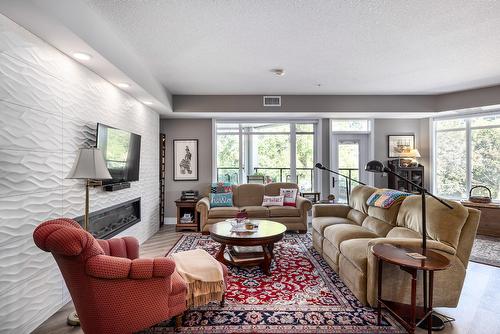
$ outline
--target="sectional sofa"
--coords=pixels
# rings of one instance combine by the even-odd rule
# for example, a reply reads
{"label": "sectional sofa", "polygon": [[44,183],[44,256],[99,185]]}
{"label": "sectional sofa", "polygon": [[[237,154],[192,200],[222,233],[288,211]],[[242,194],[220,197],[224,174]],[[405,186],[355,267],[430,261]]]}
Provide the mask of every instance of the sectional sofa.
{"label": "sectional sofa", "polygon": [[[417,247],[421,246],[421,196],[410,196],[387,209],[367,205],[367,199],[378,189],[367,186],[357,186],[352,190],[349,205],[335,204],[319,204],[313,206],[313,245],[360,301],[366,305],[376,306],[377,286],[377,262],[371,251],[372,246],[378,243],[387,243],[400,246]],[[467,208],[454,201],[446,201],[454,208],[451,210],[429,196],[426,201],[427,211],[427,230],[428,240],[427,247],[447,257],[451,262],[451,267],[443,271],[436,272],[434,280],[434,307],[457,307],[467,267],[478,224],[480,214],[478,210]],[[383,298],[397,302],[410,303],[410,282],[409,275],[394,265],[384,265],[383,280]],[[417,294],[417,303],[422,304],[421,294]],[[422,286],[417,285],[417,291],[421,291]],[[422,284],[422,279],[418,279],[418,284]]]}
{"label": "sectional sofa", "polygon": [[311,201],[301,196],[297,196],[296,203],[296,207],[286,206],[280,206],[266,207],[262,206],[263,199],[264,195],[271,196],[276,196],[280,194],[280,189],[298,189],[297,185],[293,183],[272,183],[268,184],[244,184],[232,186],[233,198],[233,207],[210,207],[210,202],[208,197],[202,198],[197,204],[196,208],[200,215],[200,230],[204,233],[208,233],[211,225],[229,218],[234,218],[238,211],[245,209],[249,215],[249,218],[258,218],[267,219],[282,223],[290,230],[299,231],[301,234],[307,232],[307,213],[312,207]]}

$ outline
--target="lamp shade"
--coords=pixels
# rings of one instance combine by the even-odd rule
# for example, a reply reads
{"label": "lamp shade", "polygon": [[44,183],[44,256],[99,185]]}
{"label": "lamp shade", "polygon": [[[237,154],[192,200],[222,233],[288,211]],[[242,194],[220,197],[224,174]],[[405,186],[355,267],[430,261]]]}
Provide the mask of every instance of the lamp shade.
{"label": "lamp shade", "polygon": [[412,157],[416,158],[420,158],[421,156],[418,150],[419,149],[415,149],[411,150],[412,153]]}
{"label": "lamp shade", "polygon": [[88,179],[97,180],[110,179],[112,178],[107,168],[103,158],[102,152],[97,148],[81,148],[78,152],[72,168],[69,173],[66,177],[68,179]]}
{"label": "lamp shade", "polygon": [[398,156],[401,158],[417,158],[421,157],[420,153],[419,153],[418,149],[412,149],[405,151],[401,152]]}
{"label": "lamp shade", "polygon": [[372,160],[367,163],[365,167],[365,171],[370,172],[378,173],[382,173],[386,171],[386,168],[382,162],[377,160]]}

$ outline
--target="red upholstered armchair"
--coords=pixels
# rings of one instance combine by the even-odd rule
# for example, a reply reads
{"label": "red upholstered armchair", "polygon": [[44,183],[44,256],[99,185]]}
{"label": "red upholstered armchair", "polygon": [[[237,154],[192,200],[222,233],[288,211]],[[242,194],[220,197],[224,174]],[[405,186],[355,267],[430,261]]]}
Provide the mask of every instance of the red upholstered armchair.
{"label": "red upholstered armchair", "polygon": [[175,262],[169,258],[139,259],[139,244],[135,238],[128,237],[105,240],[96,240],[92,235],[81,228],[79,224],[70,219],[57,219],[42,223],[35,230],[33,235],[36,245],[43,250],[52,253],[61,271],[71,295],[84,333],[129,333],[143,329],[184,312],[186,308],[186,284],[175,270]]}

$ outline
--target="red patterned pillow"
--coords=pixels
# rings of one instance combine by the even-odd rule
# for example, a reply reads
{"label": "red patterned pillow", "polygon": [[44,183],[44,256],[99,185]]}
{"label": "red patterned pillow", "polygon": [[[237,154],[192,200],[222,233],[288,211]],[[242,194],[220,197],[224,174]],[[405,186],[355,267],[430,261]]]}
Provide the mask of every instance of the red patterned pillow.
{"label": "red patterned pillow", "polygon": [[297,193],[297,189],[287,189],[281,188],[280,191],[280,196],[282,196],[284,197],[284,201],[283,205],[286,206],[291,206],[296,207],[296,201]]}

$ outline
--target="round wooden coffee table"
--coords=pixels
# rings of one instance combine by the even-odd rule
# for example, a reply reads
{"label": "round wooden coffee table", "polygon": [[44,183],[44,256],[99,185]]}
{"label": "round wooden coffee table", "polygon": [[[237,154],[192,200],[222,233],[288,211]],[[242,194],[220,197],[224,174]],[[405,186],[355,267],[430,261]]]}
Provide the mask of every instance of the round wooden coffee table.
{"label": "round wooden coffee table", "polygon": [[[238,266],[260,266],[266,275],[271,275],[270,270],[271,262],[274,256],[273,254],[274,244],[282,239],[287,227],[280,223],[268,220],[251,219],[251,221],[258,224],[257,230],[253,232],[231,232],[232,227],[230,222],[225,221],[214,224],[210,228],[210,235],[213,240],[221,244],[220,248],[215,258],[222,263]],[[225,246],[229,246],[227,252]]]}

